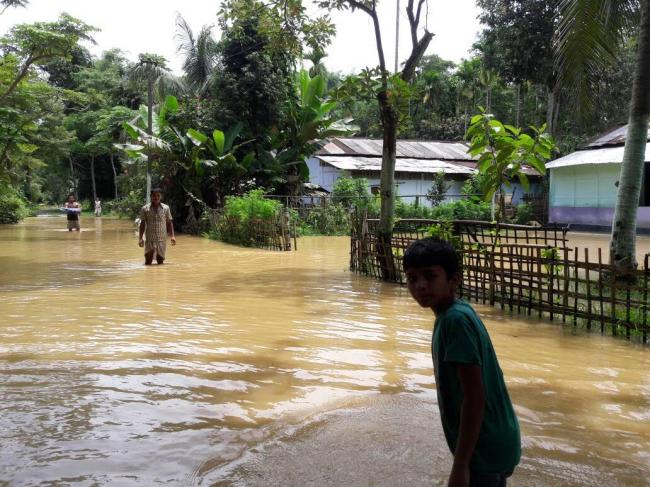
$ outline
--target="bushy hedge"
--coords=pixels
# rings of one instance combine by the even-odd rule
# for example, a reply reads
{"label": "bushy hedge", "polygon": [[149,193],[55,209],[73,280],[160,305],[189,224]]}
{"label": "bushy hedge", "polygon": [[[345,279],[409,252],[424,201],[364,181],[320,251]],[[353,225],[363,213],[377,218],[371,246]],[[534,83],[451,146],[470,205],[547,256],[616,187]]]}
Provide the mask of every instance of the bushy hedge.
{"label": "bushy hedge", "polygon": [[104,213],[111,213],[119,215],[120,217],[124,217],[134,219],[138,217],[145,200],[144,195],[144,191],[134,190],[129,192],[126,196],[116,200],[107,201],[102,203]]}
{"label": "bushy hedge", "polygon": [[448,203],[443,203],[435,207],[431,207],[409,203],[398,200],[395,206],[395,217],[403,219],[423,219],[446,220],[479,220],[490,221],[491,215],[490,204],[481,200],[469,198]]}
{"label": "bushy hedge", "polygon": [[330,203],[320,207],[315,207],[309,210],[303,219],[298,220],[299,233],[302,235],[348,235],[350,232],[350,210],[340,203]]}
{"label": "bushy hedge", "polygon": [[29,205],[25,199],[17,190],[6,184],[0,183],[0,224],[9,224],[16,223],[30,215]]}
{"label": "bushy hedge", "polygon": [[255,189],[243,196],[231,196],[226,198],[223,214],[219,224],[208,233],[208,237],[239,245],[248,246],[254,245],[262,227],[266,225],[274,225],[282,210],[282,205],[277,201],[264,198],[264,189]]}

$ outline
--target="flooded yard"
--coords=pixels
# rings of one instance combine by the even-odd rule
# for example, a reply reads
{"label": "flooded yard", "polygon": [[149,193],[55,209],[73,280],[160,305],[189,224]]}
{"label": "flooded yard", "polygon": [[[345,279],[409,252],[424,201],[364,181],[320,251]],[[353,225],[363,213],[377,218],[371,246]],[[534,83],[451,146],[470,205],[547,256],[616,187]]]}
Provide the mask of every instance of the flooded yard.
{"label": "flooded yard", "polygon": [[[168,249],[166,265],[145,267],[132,222],[84,218],[81,233],[67,233],[62,217],[38,217],[17,225],[0,227],[0,308],[3,316],[0,338],[0,484],[16,485],[443,485],[451,458],[440,431],[430,353],[433,316],[413,303],[404,287],[379,282],[349,273],[348,237],[300,238],[297,252],[272,252],[234,247],[196,237],[180,236],[176,247]],[[490,307],[476,306],[490,332],[522,427],[523,459],[511,482],[516,485],[646,485],[650,467],[650,356],[647,348],[607,337],[577,334],[550,323],[510,316]],[[569,234],[573,245],[597,245],[608,237]],[[650,238],[639,238],[639,252],[650,252]]]}

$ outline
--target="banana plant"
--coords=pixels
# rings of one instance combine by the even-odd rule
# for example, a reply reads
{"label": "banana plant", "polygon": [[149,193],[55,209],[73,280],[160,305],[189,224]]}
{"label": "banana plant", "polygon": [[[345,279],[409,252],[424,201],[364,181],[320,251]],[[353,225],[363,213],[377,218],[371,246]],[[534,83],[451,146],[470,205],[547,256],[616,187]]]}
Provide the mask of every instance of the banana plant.
{"label": "banana plant", "polygon": [[296,192],[295,187],[300,180],[309,180],[309,171],[305,160],[312,156],[319,148],[319,141],[330,137],[347,136],[354,134],[359,128],[351,124],[352,119],[334,119],[331,112],[337,105],[336,101],[329,100],[326,94],[326,83],[323,77],[317,76],[311,77],[305,69],[298,74],[297,84],[299,88],[298,103],[292,103],[289,108],[289,122],[284,130],[275,137],[272,144],[276,152],[275,161],[281,173],[285,174],[292,192]]}
{"label": "banana plant", "polygon": [[245,175],[249,173],[251,166],[255,160],[255,154],[250,152],[240,159],[236,156],[240,149],[253,141],[249,140],[235,145],[235,141],[243,128],[243,123],[238,123],[226,132],[216,129],[209,136],[195,129],[189,129],[186,135],[195,148],[192,152],[192,158],[195,170],[198,176],[207,181],[213,188],[217,201],[221,206],[225,201],[225,195],[237,192],[237,187]]}
{"label": "banana plant", "polygon": [[146,106],[140,106],[137,117],[131,121],[123,123],[123,129],[133,143],[113,144],[116,148],[124,152],[132,163],[145,163],[150,160],[151,156],[172,153],[172,140],[179,140],[182,146],[187,143],[177,129],[169,124],[168,116],[178,111],[178,100],[173,96],[167,96],[158,113],[154,113],[152,120],[152,134],[147,133],[147,124],[148,110]]}

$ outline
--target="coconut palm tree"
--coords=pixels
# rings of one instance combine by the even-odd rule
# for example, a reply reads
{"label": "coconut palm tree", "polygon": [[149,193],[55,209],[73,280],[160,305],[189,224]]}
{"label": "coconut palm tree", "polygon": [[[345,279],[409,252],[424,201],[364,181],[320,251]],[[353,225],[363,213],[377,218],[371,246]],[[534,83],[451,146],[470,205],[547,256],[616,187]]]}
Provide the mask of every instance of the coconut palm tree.
{"label": "coconut palm tree", "polygon": [[[180,79],[172,75],[167,67],[165,58],[156,54],[144,53],[139,55],[139,61],[131,70],[129,74],[129,79],[133,81],[141,81],[146,83],[147,87],[147,133],[151,136],[153,132],[153,120],[154,98],[157,93],[160,100],[167,94],[181,94],[184,90],[184,85]],[[146,204],[150,203],[151,181],[151,158],[147,157],[146,185]]]}
{"label": "coconut palm tree", "polygon": [[217,48],[217,44],[212,35],[212,25],[204,25],[196,38],[190,27],[183,17],[179,14],[176,21],[177,31],[175,37],[177,41],[177,51],[184,56],[183,67],[186,83],[193,93],[200,97],[204,97],[208,93],[214,70],[216,64]]}
{"label": "coconut palm tree", "polygon": [[588,103],[589,82],[602,66],[615,62],[618,48],[637,31],[638,37],[637,61],[629,110],[629,122],[612,229],[610,245],[610,262],[622,276],[631,275],[636,266],[636,221],[641,189],[650,115],[650,19],[650,0],[562,0],[560,7],[561,16],[556,47],[557,59],[556,65],[561,83],[577,92],[582,103]]}
{"label": "coconut palm tree", "polygon": [[4,14],[4,13],[8,8],[13,7],[25,7],[29,2],[29,0],[0,0],[0,15]]}

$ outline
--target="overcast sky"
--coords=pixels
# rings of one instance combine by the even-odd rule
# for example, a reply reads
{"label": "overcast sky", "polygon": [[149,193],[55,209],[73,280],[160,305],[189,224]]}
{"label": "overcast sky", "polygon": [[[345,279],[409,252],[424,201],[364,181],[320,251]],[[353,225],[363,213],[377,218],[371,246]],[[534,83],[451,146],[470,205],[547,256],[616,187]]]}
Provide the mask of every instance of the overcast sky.
{"label": "overcast sky", "polygon": [[[31,0],[27,8],[9,9],[0,18],[0,33],[6,33],[12,25],[19,23],[55,20],[61,12],[66,12],[102,30],[93,35],[98,44],[90,49],[97,56],[104,50],[116,47],[124,51],[130,59],[135,60],[139,52],[149,52],[161,54],[167,58],[172,69],[179,72],[181,63],[177,55],[174,37],[176,14],[180,13],[196,33],[204,24],[215,24],[219,1],[190,0]],[[428,29],[436,35],[427,53],[434,53],[446,59],[456,61],[466,58],[480,28],[477,18],[478,11],[474,0],[429,0]],[[324,61],[329,70],[347,73],[378,65],[374,34],[369,16],[361,12],[350,13],[333,12],[332,18],[337,28],[336,38],[328,49],[328,56]],[[396,0],[383,0],[380,4],[380,13],[382,21],[382,32],[387,64],[392,68],[394,61],[395,26]],[[401,0],[402,6],[400,34],[400,62],[404,61],[411,47],[407,19],[404,13],[405,0]],[[215,37],[219,38],[220,34],[215,26]],[[316,13],[317,9],[313,7],[309,10]]]}

